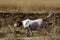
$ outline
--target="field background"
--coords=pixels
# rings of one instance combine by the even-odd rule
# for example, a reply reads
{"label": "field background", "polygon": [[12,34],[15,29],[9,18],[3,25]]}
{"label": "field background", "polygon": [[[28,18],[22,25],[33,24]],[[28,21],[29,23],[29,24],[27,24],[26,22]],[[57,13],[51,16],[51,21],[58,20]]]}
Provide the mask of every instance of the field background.
{"label": "field background", "polygon": [[60,9],[60,0],[0,0],[0,7],[5,8],[19,8],[23,10],[28,10],[26,11],[31,10],[37,10],[35,11],[42,9],[47,9],[51,8],[56,9],[54,8]]}
{"label": "field background", "polygon": [[[13,28],[14,27],[13,24],[14,23],[18,21],[20,21],[28,18],[33,19],[45,18],[48,14],[49,13],[43,13],[45,14],[40,13],[42,14],[39,14],[35,13],[37,14],[29,13],[0,13],[0,40],[60,40],[60,13],[55,14],[55,13],[48,19],[50,24],[51,23],[53,24],[51,25],[52,24],[48,25],[52,28],[49,29],[54,33],[49,33],[46,31],[47,30],[43,28],[43,33],[45,34],[41,35],[38,31],[35,31],[33,35],[26,35],[25,32],[26,31],[23,27],[19,27]],[[12,32],[11,34],[11,30],[15,31],[16,32]],[[10,30],[10,28],[11,28],[11,29]]]}
{"label": "field background", "polygon": [[[0,0],[0,40],[60,40],[60,0]],[[15,22],[23,20],[28,18],[33,19],[45,18],[48,14],[50,14],[51,13],[55,13],[48,19],[49,21],[49,23],[54,23],[52,25],[48,25],[51,27],[51,31],[53,31],[53,33],[48,33],[44,28],[43,31],[45,34],[43,35],[40,34],[36,31],[34,32],[35,34],[31,36],[32,35],[28,35],[28,36],[23,33],[26,31],[26,30],[22,28],[18,27],[17,27],[14,29],[13,27],[13,23],[15,23]],[[11,33],[11,30],[16,30],[14,31],[16,32]],[[18,31],[20,33],[15,33]],[[12,29],[10,29],[11,26]]]}

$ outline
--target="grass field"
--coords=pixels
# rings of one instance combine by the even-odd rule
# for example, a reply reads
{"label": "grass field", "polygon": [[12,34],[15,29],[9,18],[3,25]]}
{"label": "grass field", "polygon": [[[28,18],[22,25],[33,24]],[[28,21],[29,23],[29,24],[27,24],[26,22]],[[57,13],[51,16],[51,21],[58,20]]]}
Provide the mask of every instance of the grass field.
{"label": "grass field", "polygon": [[[0,40],[60,40],[60,0],[0,0]],[[47,33],[47,32],[44,28],[43,30],[44,34],[42,35],[35,31],[33,35],[28,35],[28,36],[25,34],[24,34],[26,30],[23,28],[17,27],[14,29],[13,29],[13,26],[12,26],[14,22],[23,20],[28,18],[33,19],[45,18],[48,14],[48,11],[54,11],[54,14],[56,15],[52,15],[48,20],[50,20],[48,21],[54,24],[50,25],[52,27],[51,31],[52,29],[53,33]],[[11,33],[11,29],[9,28],[10,24],[13,31],[14,30],[16,31],[14,32],[15,33]],[[18,31],[19,33],[18,34],[15,32]]]}
{"label": "grass field", "polygon": [[[0,40],[60,40],[60,0],[0,0]],[[11,29],[9,28],[9,25],[12,28],[14,27],[12,26],[14,22],[16,22],[16,21],[20,21],[25,19],[30,18],[30,19],[39,19],[39,18],[45,18],[49,14],[49,11],[52,11],[55,14],[53,15],[48,19],[50,23],[51,22],[51,23],[54,23],[52,25],[48,25],[51,26],[52,28],[51,28],[51,31],[53,31],[53,33],[48,33],[46,30],[46,29],[43,29],[44,34],[42,35],[40,33],[36,31],[34,33],[33,35],[26,35],[26,34],[24,34],[26,30],[24,28],[17,27],[14,29],[15,30],[15,32],[11,33]],[[18,34],[16,34],[16,31],[19,31],[19,33]],[[13,29],[12,29],[13,30]]]}
{"label": "grass field", "polygon": [[[20,21],[29,18],[31,19],[45,18],[48,15],[48,13],[45,14],[32,14],[31,12],[30,14],[22,14],[22,13],[19,13],[17,14],[17,13],[12,14],[12,13],[6,13],[5,14],[3,13],[3,14],[0,14],[0,26],[1,28],[0,28],[0,40],[60,40],[60,26],[56,24],[59,24],[58,22],[60,22],[60,21],[58,21],[60,17],[59,16],[60,14],[56,14],[56,16],[58,16],[58,18],[56,19],[56,20],[54,19],[54,15],[51,18],[49,18],[49,21],[55,23],[56,25],[54,25],[54,28],[53,25],[50,26],[53,28],[51,29],[53,31],[53,33],[47,33],[47,31],[45,29],[43,29],[44,34],[42,35],[36,31],[34,32],[34,35],[27,35],[23,33],[25,32],[24,28],[17,27],[15,28],[15,31],[19,31],[19,33],[17,34],[16,33],[11,33],[11,31],[9,27],[10,24],[12,24],[12,22],[16,22],[16,21],[20,20]],[[54,22],[54,20],[57,22]],[[4,23],[3,25],[2,23]],[[13,25],[12,28],[13,28]],[[35,16],[33,17],[33,16]],[[8,16],[7,15],[8,15]],[[57,19],[58,19],[58,20]]]}
{"label": "grass field", "polygon": [[31,10],[37,10],[35,11],[42,9],[50,9],[48,8],[56,9],[54,8],[59,9],[60,9],[60,0],[0,0],[0,7],[5,8],[19,8],[23,10],[28,10],[26,11]]}

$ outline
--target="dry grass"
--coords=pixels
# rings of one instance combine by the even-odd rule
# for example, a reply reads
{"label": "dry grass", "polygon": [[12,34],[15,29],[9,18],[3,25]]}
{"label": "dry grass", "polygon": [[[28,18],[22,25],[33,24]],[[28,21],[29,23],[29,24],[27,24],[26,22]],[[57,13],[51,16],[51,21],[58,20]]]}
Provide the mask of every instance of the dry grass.
{"label": "dry grass", "polygon": [[[59,32],[60,32],[60,26],[56,26],[53,28],[54,29],[54,33],[47,33],[47,34],[42,35],[37,32],[34,32],[34,35],[29,35],[28,36],[26,34],[24,34],[25,30],[23,28],[17,27],[15,28],[15,30],[21,32],[19,34],[11,33],[11,31],[7,25],[3,27],[0,26],[1,28],[0,28],[0,40],[60,40],[60,33]],[[47,14],[46,15],[45,14],[27,14],[25,15],[25,14],[21,14],[19,13],[18,15],[17,14],[12,14],[13,15],[9,14],[9,17],[6,18],[6,19],[8,19],[8,20],[5,20],[5,18],[2,17],[0,16],[1,18],[0,18],[0,21],[3,20],[2,22],[5,20],[5,22],[4,23],[7,22],[9,24],[13,22],[12,17],[14,19],[16,17],[17,17],[16,20],[14,20],[14,23],[15,21],[19,20],[20,17],[20,20],[23,20],[27,18],[31,18],[31,19],[43,18],[48,15]],[[53,15],[50,21],[53,21]],[[43,29],[43,31],[46,31]],[[33,16],[35,16],[33,17]],[[3,14],[2,15],[3,15]],[[13,16],[14,15],[14,16]],[[8,21],[8,22],[7,22]],[[52,30],[53,31],[53,30]],[[46,33],[46,32],[45,32]],[[2,34],[1,33],[2,33]],[[4,35],[4,36],[3,36]]]}
{"label": "dry grass", "polygon": [[56,9],[54,8],[60,9],[60,0],[0,0],[0,7],[5,8],[9,8],[7,7],[12,8],[19,8],[23,10],[28,10],[26,11],[31,10],[37,10],[35,11],[42,9],[47,9],[51,8]]}

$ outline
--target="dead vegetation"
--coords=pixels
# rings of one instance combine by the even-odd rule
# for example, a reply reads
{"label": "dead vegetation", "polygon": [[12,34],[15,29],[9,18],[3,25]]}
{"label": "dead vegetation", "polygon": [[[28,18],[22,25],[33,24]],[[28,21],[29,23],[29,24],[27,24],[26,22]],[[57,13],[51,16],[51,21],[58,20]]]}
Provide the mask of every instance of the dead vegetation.
{"label": "dead vegetation", "polygon": [[[28,18],[32,19],[45,18],[48,14],[48,12],[44,14],[38,14],[30,13],[24,14],[26,13],[0,13],[0,40],[60,40],[60,25],[57,24],[60,24],[60,20],[59,22],[60,18],[60,14],[58,13],[51,16],[51,18],[49,18],[49,22],[54,24],[50,25],[52,27],[51,31],[52,29],[53,33],[47,33],[47,32],[44,28],[43,31],[45,34],[43,35],[40,34],[36,31],[34,35],[28,35],[28,36],[24,33],[25,31],[25,29],[18,27],[15,28],[15,32],[13,33],[12,34],[10,27],[9,29],[9,25],[11,25],[13,29],[13,26],[12,26],[14,22],[23,20]],[[55,20],[55,21],[54,22],[54,20]]]}
{"label": "dead vegetation", "polygon": [[3,8],[20,8],[20,9],[28,11],[29,10],[37,10],[35,11],[42,9],[49,9],[50,8],[57,9],[55,8],[60,9],[60,0],[0,0],[0,7]]}

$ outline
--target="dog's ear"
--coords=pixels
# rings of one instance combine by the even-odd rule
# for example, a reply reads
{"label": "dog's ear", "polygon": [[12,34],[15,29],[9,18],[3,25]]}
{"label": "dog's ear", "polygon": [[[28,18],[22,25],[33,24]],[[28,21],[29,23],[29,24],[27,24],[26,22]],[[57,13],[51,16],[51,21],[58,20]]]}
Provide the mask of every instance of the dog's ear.
{"label": "dog's ear", "polygon": [[21,22],[19,22],[19,26],[22,26],[24,24]]}
{"label": "dog's ear", "polygon": [[21,27],[23,24],[21,21],[17,21],[17,27]]}
{"label": "dog's ear", "polygon": [[43,19],[43,21],[46,21],[46,19]]}

